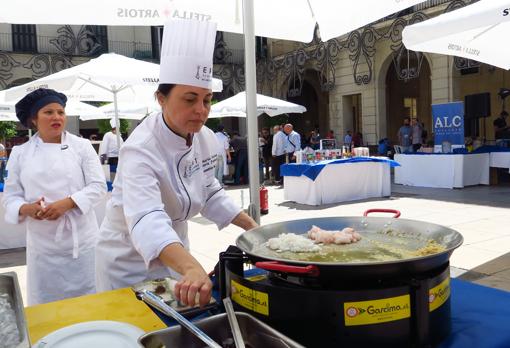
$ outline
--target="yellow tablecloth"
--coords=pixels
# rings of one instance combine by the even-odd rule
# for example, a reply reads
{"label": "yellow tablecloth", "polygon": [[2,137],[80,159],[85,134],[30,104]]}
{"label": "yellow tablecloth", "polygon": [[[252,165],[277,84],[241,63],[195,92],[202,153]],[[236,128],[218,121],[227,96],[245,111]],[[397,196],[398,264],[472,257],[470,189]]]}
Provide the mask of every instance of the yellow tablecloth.
{"label": "yellow tablecloth", "polygon": [[167,327],[152,311],[147,305],[137,299],[133,291],[129,288],[125,288],[116,290],[59,301],[25,308],[25,311],[30,339],[32,344],[36,343],[39,339],[56,330],[74,324],[87,321],[102,320],[109,320],[129,323],[138,327],[147,332],[160,329]]}

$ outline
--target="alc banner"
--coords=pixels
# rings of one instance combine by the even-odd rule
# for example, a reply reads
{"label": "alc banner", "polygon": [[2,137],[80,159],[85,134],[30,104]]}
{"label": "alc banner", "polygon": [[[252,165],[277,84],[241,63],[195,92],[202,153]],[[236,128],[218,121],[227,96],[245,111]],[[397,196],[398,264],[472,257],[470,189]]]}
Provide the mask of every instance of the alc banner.
{"label": "alc banner", "polygon": [[432,105],[432,108],[434,131],[435,138],[434,139],[435,145],[442,145],[443,142],[446,141],[453,145],[464,145],[464,102],[452,102],[454,103],[438,104]]}

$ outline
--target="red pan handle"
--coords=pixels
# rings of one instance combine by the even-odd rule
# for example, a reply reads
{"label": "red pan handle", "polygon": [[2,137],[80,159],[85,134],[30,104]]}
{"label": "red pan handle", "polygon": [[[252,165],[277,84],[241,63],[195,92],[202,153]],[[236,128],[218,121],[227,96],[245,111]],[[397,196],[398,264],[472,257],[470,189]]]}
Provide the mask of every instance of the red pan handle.
{"label": "red pan handle", "polygon": [[289,273],[299,274],[303,274],[311,276],[318,276],[320,272],[318,267],[314,265],[310,265],[302,267],[303,266],[294,266],[285,264],[275,261],[263,261],[261,262],[256,262],[255,265],[258,269],[259,268],[271,271],[279,271]]}
{"label": "red pan handle", "polygon": [[364,212],[363,216],[365,216],[365,217],[372,213],[391,213],[396,214],[392,217],[394,218],[398,218],[401,216],[401,212],[397,210],[391,209],[369,209]]}

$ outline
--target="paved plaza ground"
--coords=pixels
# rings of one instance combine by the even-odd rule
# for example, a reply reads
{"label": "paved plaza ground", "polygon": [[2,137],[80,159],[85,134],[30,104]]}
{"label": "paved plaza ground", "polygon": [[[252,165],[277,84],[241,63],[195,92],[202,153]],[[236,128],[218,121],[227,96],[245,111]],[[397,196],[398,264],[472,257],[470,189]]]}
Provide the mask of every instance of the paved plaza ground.
{"label": "paved plaza ground", "polygon": [[[315,207],[298,204],[284,200],[284,191],[281,187],[268,186],[270,203],[269,214],[262,217],[262,224],[316,217],[347,216],[361,216],[368,208],[388,208],[401,210],[403,218],[440,224],[455,229],[464,236],[464,244],[454,252],[451,258],[452,276],[461,278],[481,284],[510,291],[510,185],[469,187],[462,189],[432,189],[392,185],[392,197],[327,205]],[[197,216],[191,220],[189,229],[192,254],[199,260],[207,271],[212,270],[218,259],[218,254],[226,249],[228,245],[235,244],[235,239],[243,231],[235,226],[230,226],[219,232],[215,225],[203,217]],[[24,248],[0,252],[0,272],[13,271],[17,272],[25,297],[26,269]],[[249,200],[248,187],[227,187],[227,192],[240,206],[247,207]]]}

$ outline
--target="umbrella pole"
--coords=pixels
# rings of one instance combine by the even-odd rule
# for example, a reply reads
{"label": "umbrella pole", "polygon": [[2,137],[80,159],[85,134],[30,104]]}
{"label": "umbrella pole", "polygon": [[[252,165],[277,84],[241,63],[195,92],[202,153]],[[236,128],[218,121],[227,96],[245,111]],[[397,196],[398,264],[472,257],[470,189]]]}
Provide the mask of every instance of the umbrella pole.
{"label": "umbrella pole", "polygon": [[120,124],[118,114],[118,109],[117,96],[118,90],[114,88],[113,90],[114,102],[114,113],[116,129],[117,145],[118,150],[119,148],[119,153],[120,151],[121,136],[120,133]]}
{"label": "umbrella pole", "polygon": [[246,101],[247,124],[248,146],[249,180],[250,204],[248,210],[249,215],[260,225],[260,222],[259,169],[258,129],[256,107],[256,73],[255,50],[254,19],[254,11],[253,0],[243,0],[243,18],[245,51]]}

